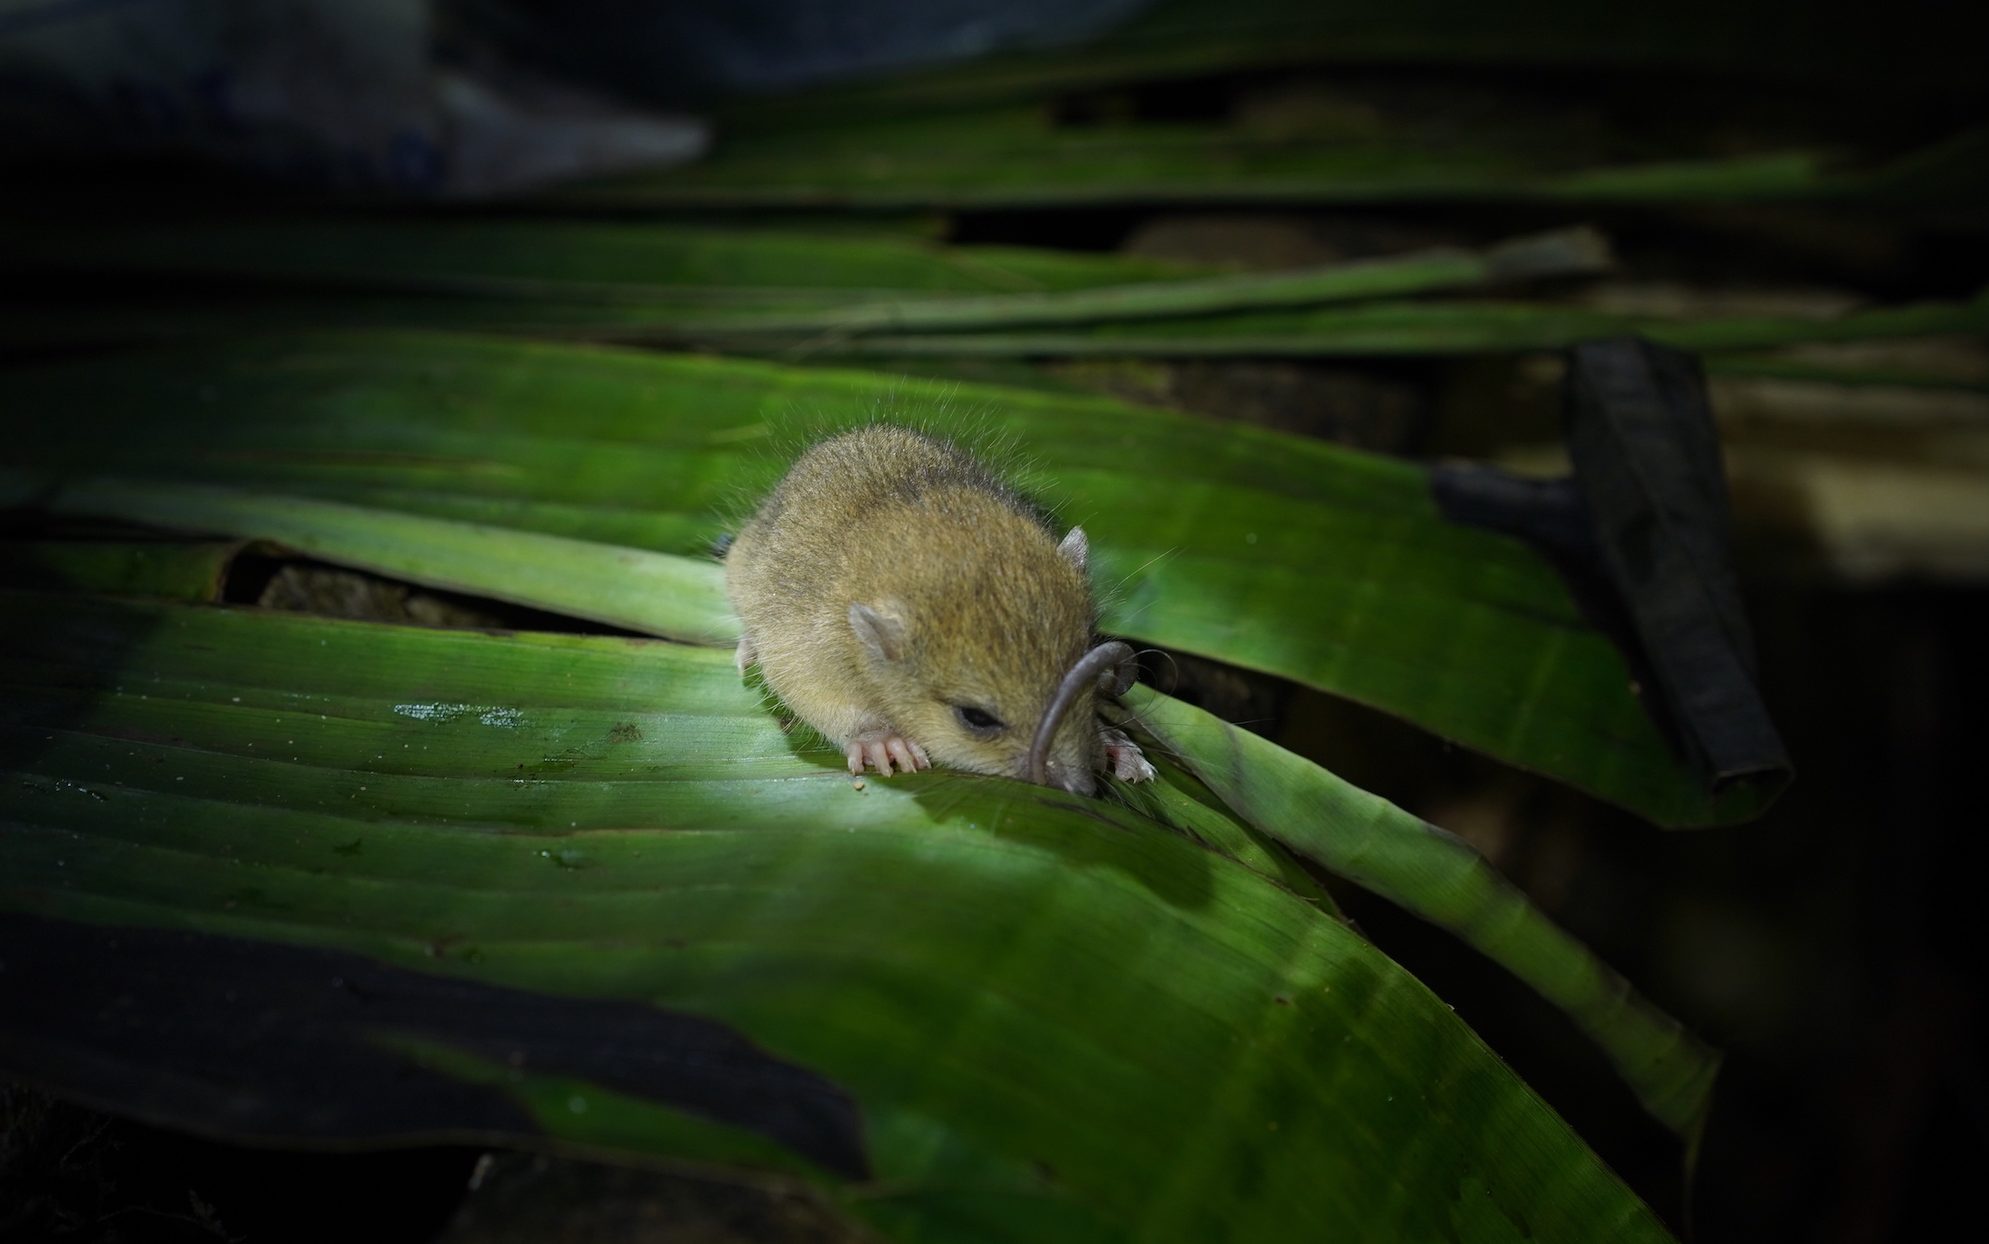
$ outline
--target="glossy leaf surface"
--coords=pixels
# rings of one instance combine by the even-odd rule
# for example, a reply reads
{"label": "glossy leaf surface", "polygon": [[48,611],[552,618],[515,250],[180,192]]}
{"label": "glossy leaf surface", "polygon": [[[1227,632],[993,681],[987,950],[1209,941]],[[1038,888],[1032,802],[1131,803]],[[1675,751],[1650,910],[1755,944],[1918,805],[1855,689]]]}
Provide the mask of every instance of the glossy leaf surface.
{"label": "glossy leaf surface", "polygon": [[[0,989],[41,988],[0,1011],[0,1057],[11,1071],[178,1124],[221,1130],[254,1118],[275,1138],[469,1135],[571,1143],[613,1155],[665,1157],[807,1181],[842,1212],[896,1239],[1249,1240],[1299,1233],[1378,1239],[1665,1239],[1648,1213],[1443,1005],[1345,926],[1293,893],[1129,809],[997,780],[938,773],[853,787],[832,756],[784,734],[720,652],[651,641],[429,631],[234,610],[0,595],[0,756],[9,772],[0,811],[0,903],[14,949]],[[138,1006],[110,1025],[85,1004],[104,988],[144,998],[184,986],[179,1022]],[[285,1078],[294,1046],[370,1078]],[[294,1038],[241,1041],[244,1028]]]}
{"label": "glossy leaf surface", "polygon": [[[708,641],[724,637],[722,619],[678,617],[686,597],[642,586],[711,581],[715,569],[696,563],[813,432],[886,414],[1008,437],[1026,448],[1044,499],[1091,533],[1112,631],[1302,681],[1397,713],[1457,741],[1581,786],[1665,824],[1700,825],[1751,816],[1773,792],[1739,787],[1708,797],[1636,699],[1622,655],[1586,622],[1557,573],[1519,542],[1443,521],[1416,466],[1240,426],[1225,426],[1095,398],[752,363],[414,335],[382,335],[193,350],[10,374],[0,396],[19,412],[65,412],[26,426],[19,471],[5,489],[22,502],[57,495],[69,510],[229,535],[296,539],[307,507],[285,508],[285,494],[377,513],[330,524],[337,546],[299,541],[316,555],[515,600],[521,589],[460,578],[471,565],[560,595],[552,606],[633,629]],[[381,560],[381,540],[426,563]],[[478,550],[484,559],[422,554],[422,548]],[[201,488],[251,483],[260,498]]]}

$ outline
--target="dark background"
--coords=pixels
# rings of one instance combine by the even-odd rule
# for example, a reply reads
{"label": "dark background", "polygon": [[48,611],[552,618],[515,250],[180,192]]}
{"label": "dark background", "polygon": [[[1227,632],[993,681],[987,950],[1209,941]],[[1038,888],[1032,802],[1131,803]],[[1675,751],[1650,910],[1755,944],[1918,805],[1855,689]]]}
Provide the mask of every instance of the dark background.
{"label": "dark background", "polygon": [[[1184,689],[1471,841],[1555,918],[1728,1055],[1694,1180],[1684,1179],[1684,1157],[1561,1014],[1447,936],[1347,886],[1336,890],[1367,933],[1462,1014],[1680,1232],[1700,1241],[1909,1240],[1973,1218],[1988,1129],[1980,908],[1982,703],[1989,694],[1989,554],[1854,579],[1832,561],[1823,515],[1791,508],[1745,467],[1766,449],[1949,471],[1879,422],[1730,428],[1737,558],[1758,642],[1763,691],[1798,768],[1795,784],[1756,824],[1671,833],[1352,705],[1184,659]],[[1573,126],[1590,149],[1631,154],[1683,139],[1708,149],[1806,141],[1879,163],[1983,124],[1986,74],[1975,6],[1907,5],[1680,5],[1663,17],[1547,3],[1477,20],[1508,43],[1534,36],[1552,53],[1391,59],[1379,43],[1344,65],[1285,65],[1069,91],[1056,104],[1071,127],[1111,118],[1226,122],[1327,87],[1376,111],[1454,128]],[[16,1088],[0,1089],[0,1238],[7,1240],[481,1240],[523,1238],[816,1240],[833,1234],[804,1204],[670,1177],[454,1149],[348,1155],[270,1153],[162,1132]],[[1258,203],[1217,211],[1132,206],[949,214],[947,238],[1278,266],[1496,238],[1567,223],[1595,223],[1614,239],[1627,273],[1710,305],[1735,290],[1859,300],[1966,298],[1989,285],[1989,217],[1979,197],[1949,193],[1934,207],[1909,194],[1896,203],[1601,208],[1407,202],[1322,211]],[[1509,459],[1558,439],[1553,379],[1531,360],[1303,362],[1252,359],[1103,370],[1067,364],[1060,374],[1130,396],[1409,456]],[[210,202],[322,203],[324,191],[151,152],[136,166],[120,156],[10,166],[12,206],[51,195],[112,227],[163,199],[192,214]],[[600,61],[507,9],[495,45],[556,72],[596,65],[598,86],[641,97],[647,78],[622,55]],[[702,107],[738,87],[714,71],[647,94]],[[232,594],[258,600],[273,570],[250,567]],[[333,607],[305,592],[288,607]]]}

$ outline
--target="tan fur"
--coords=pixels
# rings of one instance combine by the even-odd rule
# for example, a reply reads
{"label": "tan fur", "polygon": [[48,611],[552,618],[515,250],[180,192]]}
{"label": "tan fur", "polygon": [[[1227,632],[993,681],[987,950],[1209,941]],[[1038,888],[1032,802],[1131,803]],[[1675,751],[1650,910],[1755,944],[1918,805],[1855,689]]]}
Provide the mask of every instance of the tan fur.
{"label": "tan fur", "polygon": [[[973,458],[948,442],[899,426],[877,425],[833,436],[807,450],[734,540],[725,559],[727,591],[743,624],[741,666],[757,660],[768,686],[792,712],[839,746],[871,733],[895,733],[922,745],[937,765],[1026,779],[1030,739],[1061,678],[1091,643],[1096,619],[1089,580],[1034,509]],[[1094,696],[1088,691],[1063,720],[1051,750],[1052,781],[1088,794],[1104,754]],[[978,738],[955,714],[959,704],[985,709],[1006,724],[996,738]],[[852,605],[867,606],[876,624],[852,618]]]}

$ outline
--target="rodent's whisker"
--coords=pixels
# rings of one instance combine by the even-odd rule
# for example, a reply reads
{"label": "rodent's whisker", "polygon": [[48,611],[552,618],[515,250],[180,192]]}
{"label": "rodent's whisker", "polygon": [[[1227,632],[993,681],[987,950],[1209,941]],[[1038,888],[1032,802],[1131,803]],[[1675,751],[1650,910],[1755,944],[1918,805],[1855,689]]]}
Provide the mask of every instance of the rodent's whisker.
{"label": "rodent's whisker", "polygon": [[1151,655],[1164,658],[1167,664],[1170,677],[1166,688],[1156,688],[1168,692],[1178,688],[1180,680],[1180,669],[1179,664],[1170,652],[1157,646],[1136,651],[1136,658],[1142,658]]}
{"label": "rodent's whisker", "polygon": [[1178,554],[1181,546],[1176,546],[1156,554],[1127,574],[1121,577],[1114,589],[1115,593],[1121,591],[1136,578],[1155,565]]}

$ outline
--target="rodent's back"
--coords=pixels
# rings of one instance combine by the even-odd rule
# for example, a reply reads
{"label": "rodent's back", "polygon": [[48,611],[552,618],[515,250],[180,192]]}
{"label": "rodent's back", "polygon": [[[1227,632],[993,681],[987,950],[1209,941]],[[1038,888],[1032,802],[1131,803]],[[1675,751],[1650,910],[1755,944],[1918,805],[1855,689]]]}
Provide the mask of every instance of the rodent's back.
{"label": "rodent's back", "polygon": [[787,526],[783,520],[789,510],[801,508],[808,523],[858,522],[870,511],[894,502],[905,503],[942,489],[966,489],[990,496],[1018,514],[1042,525],[1043,518],[1030,504],[979,461],[948,442],[900,425],[878,424],[844,432],[816,444],[801,457],[762,506],[752,525],[767,529]]}
{"label": "rodent's back", "polygon": [[[903,426],[879,424],[844,432],[816,444],[801,457],[740,532],[726,557],[728,585],[744,616],[786,603],[797,604],[852,586],[876,587],[900,577],[910,561],[951,558],[957,567],[962,550],[930,546],[962,533],[973,539],[1013,537],[1017,519],[1049,533],[1042,514],[979,461],[949,443]],[[957,520],[927,528],[924,542],[904,546],[898,530],[906,510],[925,510]],[[992,516],[1003,531],[984,531],[990,506],[1009,512]],[[857,586],[846,582],[853,575],[868,581]],[[892,548],[877,548],[881,540],[892,540]]]}

